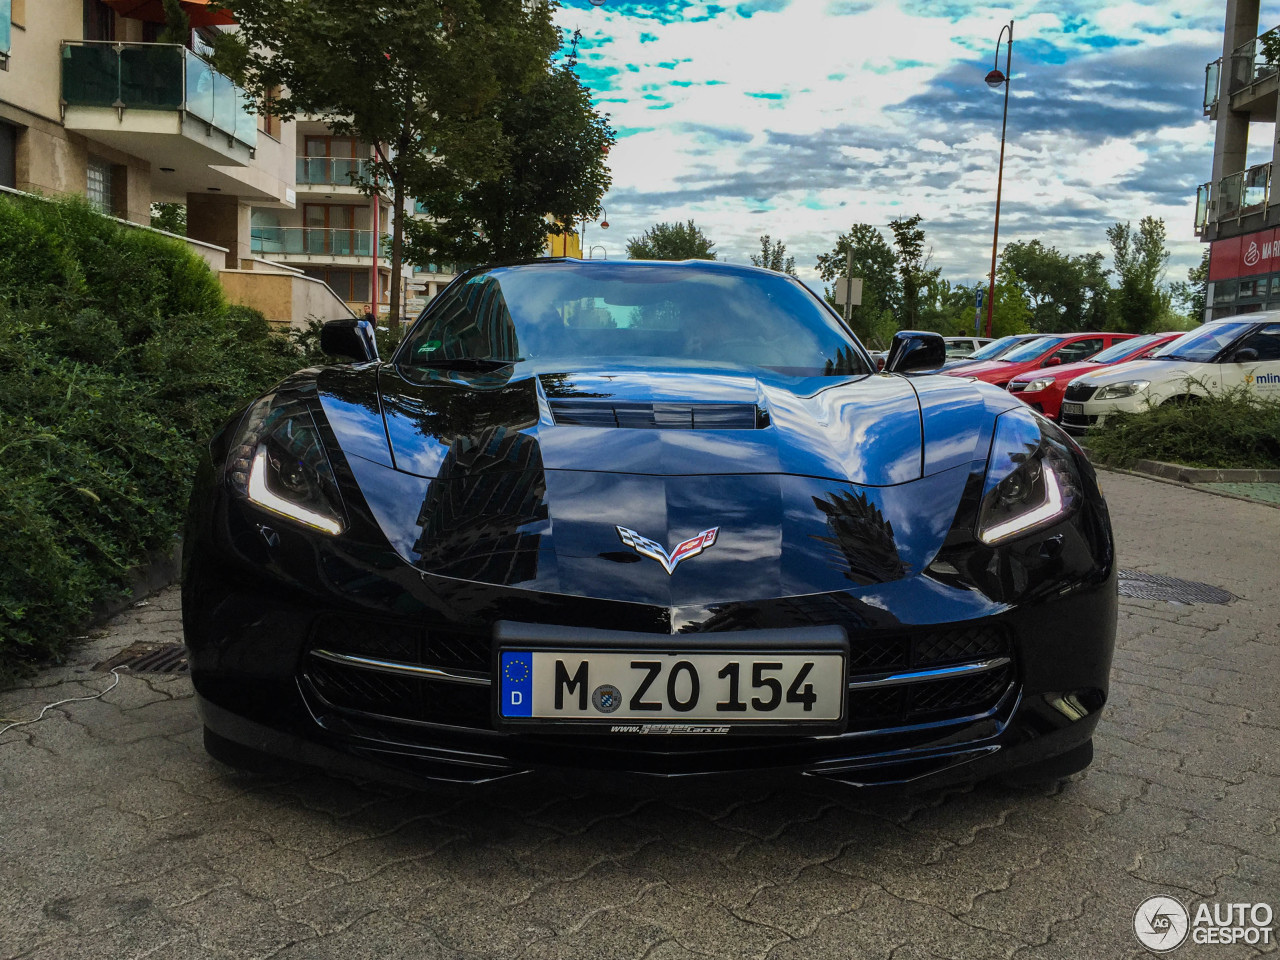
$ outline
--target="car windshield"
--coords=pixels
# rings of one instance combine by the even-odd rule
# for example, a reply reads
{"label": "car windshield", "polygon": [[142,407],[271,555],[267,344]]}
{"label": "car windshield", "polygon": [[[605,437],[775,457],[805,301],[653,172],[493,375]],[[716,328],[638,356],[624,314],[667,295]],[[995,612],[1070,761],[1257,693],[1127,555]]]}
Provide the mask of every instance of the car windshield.
{"label": "car windshield", "polygon": [[1023,338],[1016,336],[1007,336],[996,340],[984,346],[979,350],[975,352],[968,358],[975,361],[996,359],[1006,353],[1020,342],[1028,342]]}
{"label": "car windshield", "polygon": [[1068,338],[1062,337],[1055,338],[1038,338],[1016,348],[999,358],[1004,361],[1016,363],[1034,359],[1062,343]]}
{"label": "car windshield", "polygon": [[818,300],[798,283],[781,275],[720,268],[632,261],[620,263],[555,262],[492,268],[459,279],[429,305],[396,355],[396,363],[425,368],[473,368],[524,360],[558,362],[616,358],[736,363],[797,376],[862,374],[872,372],[853,338]]}
{"label": "car windshield", "polygon": [[1207,324],[1194,330],[1171,342],[1156,354],[1154,359],[1183,360],[1197,362],[1209,362],[1227,346],[1255,324],[1252,320],[1244,322]]}
{"label": "car windshield", "polygon": [[1089,358],[1089,362],[1104,364],[1113,363],[1159,340],[1159,335],[1147,335],[1126,339],[1118,342]]}

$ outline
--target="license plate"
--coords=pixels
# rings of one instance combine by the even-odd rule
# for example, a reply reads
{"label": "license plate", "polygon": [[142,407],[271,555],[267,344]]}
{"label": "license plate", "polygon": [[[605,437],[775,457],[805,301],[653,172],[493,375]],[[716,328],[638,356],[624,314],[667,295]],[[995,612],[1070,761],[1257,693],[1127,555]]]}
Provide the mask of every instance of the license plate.
{"label": "license plate", "polygon": [[1064,414],[1079,415],[1084,415],[1084,407],[1082,403],[1064,402],[1062,405],[1062,411]]}
{"label": "license plate", "polygon": [[502,649],[498,657],[498,715],[500,720],[599,726],[612,732],[725,733],[734,728],[772,725],[833,727],[843,720],[847,682],[844,652],[707,651]]}

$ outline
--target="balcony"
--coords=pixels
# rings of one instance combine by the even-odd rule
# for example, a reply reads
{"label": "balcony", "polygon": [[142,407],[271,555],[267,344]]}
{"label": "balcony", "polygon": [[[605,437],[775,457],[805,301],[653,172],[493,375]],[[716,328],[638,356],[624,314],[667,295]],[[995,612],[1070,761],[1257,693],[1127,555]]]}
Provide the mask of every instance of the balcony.
{"label": "balcony", "polygon": [[[343,258],[371,258],[375,233],[371,230],[269,227],[254,227],[251,236],[251,249],[254,254],[266,257],[298,257],[326,261],[339,261]],[[379,259],[389,259],[390,242],[384,237],[379,248]]]}
{"label": "balcony", "polygon": [[1222,57],[1206,65],[1206,72],[1203,106],[1205,116],[1211,115],[1219,100],[1221,85]]}
{"label": "balcony", "polygon": [[1210,214],[1212,207],[1212,182],[1200,185],[1197,191],[1194,230],[1195,236],[1203,236],[1210,218]]}
{"label": "balcony", "polygon": [[201,58],[180,45],[66,41],[61,46],[61,76],[64,126],[129,154],[149,160],[154,166],[186,170],[193,176],[211,165],[245,167],[252,161],[257,143],[258,121],[248,95]]}
{"label": "balcony", "polygon": [[1254,213],[1266,213],[1269,206],[1269,192],[1272,164],[1264,163],[1224,178],[1219,182],[1216,203],[1216,221],[1239,219]]}
{"label": "balcony", "polygon": [[350,188],[350,192],[360,193],[364,192],[358,183],[369,175],[371,164],[368,159],[360,158],[314,157],[298,156],[296,160],[296,178],[299,189],[306,189],[311,186]]}
{"label": "balcony", "polygon": [[[1273,117],[1276,107],[1277,89],[1280,84],[1280,28],[1275,28],[1235,48],[1228,61],[1221,66],[1227,70],[1225,88],[1219,95],[1229,97],[1231,110],[1239,112],[1266,114]],[[1213,64],[1206,68],[1206,113],[1210,110],[1208,83]]]}

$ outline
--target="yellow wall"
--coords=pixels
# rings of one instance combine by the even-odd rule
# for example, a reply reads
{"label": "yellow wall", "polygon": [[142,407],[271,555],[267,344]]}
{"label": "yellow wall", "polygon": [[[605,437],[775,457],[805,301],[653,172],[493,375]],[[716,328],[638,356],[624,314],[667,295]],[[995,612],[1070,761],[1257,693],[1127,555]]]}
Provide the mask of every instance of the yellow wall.
{"label": "yellow wall", "polygon": [[548,233],[546,249],[546,255],[550,257],[561,257],[582,258],[583,254],[580,237],[576,231],[571,231],[558,235]]}

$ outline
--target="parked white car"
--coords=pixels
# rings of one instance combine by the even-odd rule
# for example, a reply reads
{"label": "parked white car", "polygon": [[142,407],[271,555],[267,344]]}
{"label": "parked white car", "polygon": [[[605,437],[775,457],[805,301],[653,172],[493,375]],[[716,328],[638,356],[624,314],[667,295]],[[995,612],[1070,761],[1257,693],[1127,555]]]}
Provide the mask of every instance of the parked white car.
{"label": "parked white car", "polygon": [[1061,425],[1078,436],[1116,412],[1138,412],[1166,402],[1185,402],[1208,394],[1243,388],[1262,397],[1280,398],[1280,311],[1270,311],[1212,321],[1169,343],[1152,358],[1105,367],[1073,379],[1066,388],[1061,410]]}

